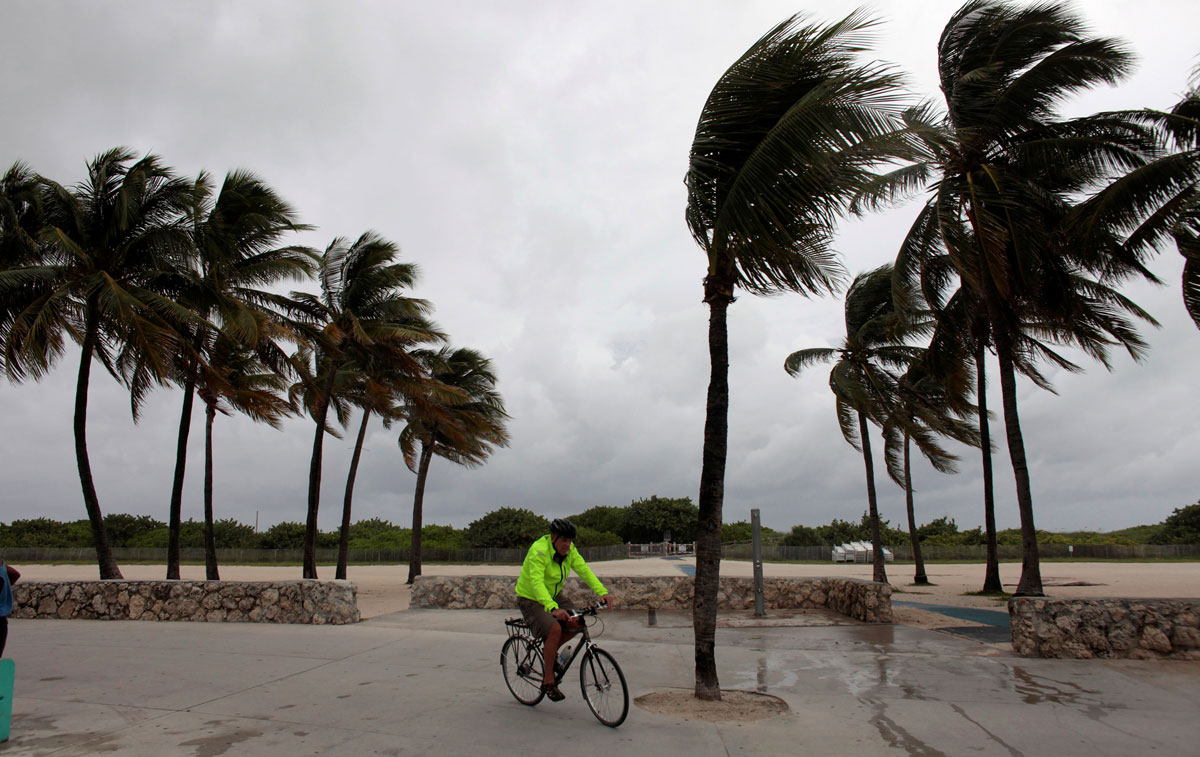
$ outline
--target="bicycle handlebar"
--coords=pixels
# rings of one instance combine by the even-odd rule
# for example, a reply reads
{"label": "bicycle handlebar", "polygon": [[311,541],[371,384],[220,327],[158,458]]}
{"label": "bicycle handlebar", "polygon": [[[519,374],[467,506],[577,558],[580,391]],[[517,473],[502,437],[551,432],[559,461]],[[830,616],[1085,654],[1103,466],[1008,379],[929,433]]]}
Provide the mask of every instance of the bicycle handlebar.
{"label": "bicycle handlebar", "polygon": [[568,610],[568,615],[569,619],[573,619],[586,616],[596,616],[599,609],[609,609],[607,602],[596,602],[582,609]]}

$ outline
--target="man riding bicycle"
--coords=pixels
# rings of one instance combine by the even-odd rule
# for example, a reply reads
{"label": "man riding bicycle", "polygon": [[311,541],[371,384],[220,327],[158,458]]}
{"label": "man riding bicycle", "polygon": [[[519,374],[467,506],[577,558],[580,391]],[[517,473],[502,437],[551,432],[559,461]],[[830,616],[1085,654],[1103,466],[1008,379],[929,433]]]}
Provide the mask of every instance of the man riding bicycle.
{"label": "man riding bicycle", "polygon": [[544,641],[543,663],[544,671],[542,689],[551,701],[561,701],[565,697],[554,681],[554,663],[559,647],[578,632],[579,627],[576,621],[570,619],[567,610],[574,609],[573,603],[560,592],[572,568],[605,604],[611,607],[614,603],[607,590],[592,572],[573,544],[577,528],[567,519],[555,519],[550,525],[550,533],[534,542],[527,553],[516,587],[519,607],[532,632]]}

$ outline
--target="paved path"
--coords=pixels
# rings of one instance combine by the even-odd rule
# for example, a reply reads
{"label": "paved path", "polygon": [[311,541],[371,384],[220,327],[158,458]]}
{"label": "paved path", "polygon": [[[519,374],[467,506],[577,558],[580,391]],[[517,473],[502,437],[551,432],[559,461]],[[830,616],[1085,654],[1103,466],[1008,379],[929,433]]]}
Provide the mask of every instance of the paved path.
{"label": "paved path", "polygon": [[[110,621],[11,620],[7,651],[18,665],[11,742],[0,749],[4,755],[215,755],[522,754],[559,747],[604,755],[685,754],[694,757],[737,754],[892,755],[1068,755],[1191,754],[1200,739],[1195,703],[1200,700],[1200,663],[1045,660],[1017,658],[1000,648],[944,633],[901,626],[791,625],[789,618],[723,618],[716,657],[724,688],[766,691],[785,700],[789,713],[757,724],[708,723],[649,713],[633,706],[626,724],[613,731],[594,720],[573,683],[564,702],[523,707],[506,691],[497,662],[507,611],[408,610],[341,627]],[[642,611],[607,613],[601,642],[622,664],[634,695],[691,686],[694,668],[690,616],[661,611],[653,628]]]}

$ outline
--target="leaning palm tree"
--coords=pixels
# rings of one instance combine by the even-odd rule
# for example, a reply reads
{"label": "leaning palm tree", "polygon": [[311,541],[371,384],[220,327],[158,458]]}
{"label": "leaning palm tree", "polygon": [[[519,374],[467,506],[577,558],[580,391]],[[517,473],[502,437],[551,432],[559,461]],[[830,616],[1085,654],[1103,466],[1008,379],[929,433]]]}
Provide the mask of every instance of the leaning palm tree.
{"label": "leaning palm tree", "polygon": [[892,268],[890,264],[856,277],[846,294],[844,310],[846,333],[842,346],[838,348],[810,348],[790,353],[783,366],[789,375],[798,376],[807,366],[833,362],[828,384],[834,394],[837,417],[844,439],[864,456],[873,552],[873,581],[887,583],[869,432],[869,420],[882,427],[888,422],[925,440],[928,435],[894,408],[897,402],[897,379],[889,370],[908,367],[921,357],[921,349],[903,344],[902,321],[896,316],[892,294]]}
{"label": "leaning palm tree", "polygon": [[729,402],[727,312],[738,286],[756,295],[788,291],[817,295],[835,290],[844,274],[831,245],[837,218],[879,161],[898,149],[893,133],[900,77],[884,65],[859,62],[875,22],[858,12],[830,25],[806,25],[799,15],[782,22],[750,47],[719,79],[701,113],[689,158],[687,224],[708,260],[703,296],[710,309],[708,342],[711,362],[698,505],[697,568],[693,614],[696,668],[695,695],[703,699],[720,699],[715,660],[715,635]]}
{"label": "leaning palm tree", "polygon": [[[38,238],[42,223],[39,180],[36,174],[23,163],[18,161],[0,178],[0,272],[37,264],[42,256]],[[26,285],[18,280],[10,280],[0,292],[0,344],[7,343],[6,334],[18,310],[18,303],[31,297]],[[0,368],[12,381],[19,381],[23,373],[18,362],[13,361],[11,367],[7,352],[0,352]]]}
{"label": "leaning palm tree", "polygon": [[366,367],[352,366],[346,373],[346,381],[350,385],[340,389],[335,389],[335,394],[363,411],[351,459],[344,496],[335,578],[347,580],[349,540],[354,487],[369,422],[374,415],[380,416],[387,425],[395,413],[395,402],[393,396],[393,387],[379,376],[379,367],[370,364]]}
{"label": "leaning palm tree", "polygon": [[[39,379],[62,353],[64,332],[81,345],[74,414],[75,451],[85,506],[92,529],[101,579],[122,577],[110,547],[88,455],[86,429],[91,363],[97,359],[117,377],[114,354],[129,344],[146,356],[147,374],[160,381],[170,373],[169,357],[182,349],[170,324],[194,321],[193,315],[176,303],[174,285],[190,263],[190,241],[180,221],[189,185],[176,177],[153,154],[139,159],[127,148],[116,148],[100,155],[88,164],[87,179],[70,189],[43,179],[42,204],[45,226],[41,234],[42,263],[0,272],[0,293],[21,297],[5,335],[6,365]],[[133,395],[135,410],[141,397]]]}
{"label": "leaning palm tree", "polygon": [[42,253],[37,239],[41,228],[41,198],[39,177],[24,163],[17,161],[0,177],[0,270],[34,264],[39,260]]}
{"label": "leaning palm tree", "polygon": [[[1178,250],[1185,259],[1182,281],[1183,296],[1186,309],[1196,325],[1200,329],[1200,183],[1193,183],[1181,197],[1185,209],[1172,231]],[[1172,110],[1168,128],[1171,146],[1193,163],[1200,163],[1200,68],[1196,68],[1191,88]]]}
{"label": "leaning palm tree", "polygon": [[[1133,59],[1116,41],[1089,36],[1081,21],[1063,3],[1047,2],[1027,6],[999,0],[971,0],[952,16],[938,43],[939,74],[947,108],[943,123],[932,123],[914,112],[909,123],[924,143],[925,159],[880,181],[880,187],[912,189],[936,178],[926,209],[926,228],[936,228],[957,277],[981,306],[989,342],[997,355],[1007,442],[1015,479],[1022,534],[1023,564],[1017,595],[1043,594],[1029,470],[1017,405],[1016,372],[1035,377],[1030,369],[1037,359],[1058,360],[1024,339],[1023,334],[1054,333],[1103,361],[1105,346],[1119,343],[1137,359],[1143,347],[1120,311],[1142,318],[1147,315],[1110,288],[1130,275],[1150,275],[1142,263],[1157,239],[1166,235],[1169,217],[1154,212],[1184,177],[1174,166],[1146,172],[1158,150],[1153,130],[1132,113],[1104,113],[1064,121],[1055,111],[1071,94],[1104,83],[1118,83]],[[1071,323],[1083,311],[1096,320],[1086,323]],[[911,274],[906,263],[898,265],[902,278]]]}
{"label": "leaning palm tree", "polygon": [[[985,569],[982,592],[992,594],[1003,593],[1003,586],[999,571],[998,542],[996,523],[993,465],[994,446],[991,441],[991,420],[987,402],[986,359],[989,344],[987,320],[981,303],[967,287],[959,287],[946,302],[933,309],[937,323],[927,353],[932,372],[942,379],[942,396],[946,401],[950,412],[960,416],[974,412],[978,420],[975,446],[980,448],[984,511]],[[946,267],[949,255],[936,255],[940,262],[923,267],[922,274]],[[939,298],[943,293],[935,285],[929,294]],[[973,387],[975,402],[973,410],[968,398]],[[902,250],[897,266],[905,259],[906,252]],[[969,376],[975,376],[974,387],[970,386]]]}
{"label": "leaning palm tree", "polygon": [[407,583],[411,584],[421,573],[421,535],[425,486],[431,461],[435,455],[451,462],[470,468],[481,466],[497,447],[507,447],[509,439],[506,428],[507,415],[501,395],[496,390],[497,378],[490,361],[477,351],[466,348],[451,349],[446,347],[438,351],[422,353],[433,381],[453,391],[442,395],[412,394],[406,396],[398,414],[405,423],[398,440],[406,465],[417,474],[413,508],[412,542]]}
{"label": "leaning palm tree", "polygon": [[189,348],[178,355],[174,376],[184,392],[176,449],[176,462],[169,507],[167,563],[167,579],[178,579],[182,497],[194,393],[209,353],[220,340],[227,352],[229,338],[254,346],[283,376],[288,372],[286,363],[274,340],[265,338],[264,327],[270,326],[264,287],[286,279],[301,280],[313,275],[315,254],[306,247],[280,244],[286,234],[310,228],[297,222],[296,211],[259,178],[245,171],[229,172],[217,193],[208,174],[202,172],[192,185],[187,210],[187,226],[197,256],[184,282],[179,301],[209,325],[180,324],[182,340]]}
{"label": "leaning palm tree", "polygon": [[[269,370],[257,359],[256,351],[225,337],[218,337],[206,352],[206,357],[196,378],[198,393],[205,406],[204,533],[206,576],[207,580],[219,580],[214,531],[213,486],[213,429],[216,413],[231,415],[225,405],[252,418],[278,428],[282,419],[294,409],[285,397],[286,381],[278,372]],[[269,339],[269,333],[263,333],[262,339]]]}
{"label": "leaning palm tree", "polygon": [[303,560],[303,578],[317,578],[315,556],[323,445],[328,410],[341,370],[353,363],[361,365],[371,361],[390,366],[390,370],[415,377],[424,375],[424,368],[410,352],[426,343],[440,341],[444,338],[426,318],[431,309],[430,303],[403,294],[417,281],[416,264],[394,262],[399,251],[396,245],[369,231],[352,243],[339,236],[326,248],[319,271],[321,295],[295,291],[289,300],[275,302],[290,314],[290,322],[315,346],[314,364],[319,372],[310,379],[317,400],[310,411],[316,426],[310,467],[307,514]]}
{"label": "leaning palm tree", "polygon": [[914,584],[929,584],[924,563],[916,521],[911,471],[911,445],[915,440],[919,450],[938,472],[955,473],[957,457],[943,448],[938,437],[946,436],[974,446],[979,444],[979,434],[964,415],[970,415],[969,402],[964,396],[951,401],[947,396],[947,385],[962,385],[956,381],[947,381],[929,371],[928,348],[923,348],[920,356],[897,381],[895,400],[884,423],[886,469],[890,478],[904,490],[909,531],[915,567]]}

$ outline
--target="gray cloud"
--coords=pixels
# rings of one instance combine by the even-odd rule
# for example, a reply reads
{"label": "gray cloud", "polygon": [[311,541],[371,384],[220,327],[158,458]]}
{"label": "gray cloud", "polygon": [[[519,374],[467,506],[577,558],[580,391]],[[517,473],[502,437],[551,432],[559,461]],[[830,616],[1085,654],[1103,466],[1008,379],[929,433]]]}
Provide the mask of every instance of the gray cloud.
{"label": "gray cloud", "polygon": [[[569,4],[183,3],[9,3],[0,37],[3,165],[19,159],[64,184],[80,180],[87,158],[118,143],[158,153],[184,174],[246,167],[265,177],[319,229],[303,238],[314,247],[373,228],[397,242],[424,273],[416,294],[430,299],[455,343],[478,348],[495,360],[511,415],[513,444],[478,471],[435,461],[426,495],[427,521],[463,526],[493,508],[513,504],[556,516],[652,495],[696,497],[708,366],[706,309],[700,301],[704,261],[683,224],[685,160],[699,110],[716,78],[755,38],[796,9],[782,1],[712,2]],[[1194,386],[1200,335],[1183,313],[1178,290],[1179,256],[1171,249],[1154,262],[1167,288],[1135,287],[1132,296],[1163,321],[1143,366],[1116,355],[1112,374],[1091,363],[1084,374],[1055,376],[1058,397],[1021,384],[1020,398],[1039,526],[1055,529],[1114,528],[1156,521],[1197,498]],[[773,528],[857,518],[866,507],[861,458],[839,436],[824,372],[788,378],[781,363],[792,349],[838,342],[844,328],[838,299],[741,297],[731,310],[731,408],[725,520],[745,519],[755,507]],[[39,384],[0,384],[0,518],[83,518],[70,433],[75,355]],[[103,509],[166,516],[181,394],[161,389],[134,427],[123,390],[94,371],[88,437]],[[303,518],[312,425],[292,419],[281,433],[237,417],[216,422],[217,516],[269,524]],[[1143,57],[1140,73],[1123,87],[1087,95],[1071,107],[1083,110],[1168,104],[1182,89],[1197,52],[1184,3],[1152,0],[1132,13],[1124,3],[1088,3],[1083,9],[1099,33],[1124,35]],[[879,56],[908,70],[918,91],[934,95],[935,41],[957,0],[921,4],[882,2]],[[368,436],[355,496],[355,516],[409,520],[414,476],[404,468],[391,433],[375,424]],[[919,462],[916,478],[919,519],[949,515],[968,528],[982,522],[978,455],[964,449],[960,475],[943,477]],[[912,215],[903,210],[846,225],[839,244],[851,274],[889,259]],[[350,441],[327,440],[320,525],[334,529],[340,512]],[[1001,422],[994,423],[999,524],[1015,527],[1017,516]],[[201,417],[197,413],[190,445],[185,517],[200,517]],[[904,499],[877,464],[884,517],[901,522]],[[828,20],[855,7],[839,0],[819,11]]]}

